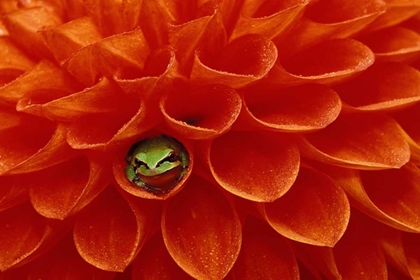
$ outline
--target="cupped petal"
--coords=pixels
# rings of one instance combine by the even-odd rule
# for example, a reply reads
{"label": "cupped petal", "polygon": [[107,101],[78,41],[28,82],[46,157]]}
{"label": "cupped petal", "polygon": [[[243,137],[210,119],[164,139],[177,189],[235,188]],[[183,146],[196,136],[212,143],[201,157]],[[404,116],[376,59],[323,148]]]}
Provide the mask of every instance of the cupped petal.
{"label": "cupped petal", "polygon": [[339,86],[335,89],[344,103],[343,110],[352,112],[353,111],[387,111],[405,107],[406,106],[420,101],[420,72],[414,68],[405,64],[395,63],[385,63],[381,64],[375,64],[353,80],[349,82]]}
{"label": "cupped petal", "polygon": [[30,97],[36,97],[36,102],[46,101],[68,95],[80,89],[80,85],[67,73],[48,61],[43,60],[33,67],[20,77],[1,88],[0,89],[0,95],[2,99],[9,103],[15,103],[22,98],[27,98],[22,101],[24,104],[19,104],[19,110],[25,110],[25,104],[30,107]]}
{"label": "cupped petal", "polygon": [[317,168],[321,169],[335,180],[345,191],[351,202],[351,205],[364,213],[389,226],[404,231],[415,232],[419,232],[420,228],[420,223],[417,218],[417,210],[420,204],[418,193],[418,183],[416,179],[419,175],[419,169],[410,163],[400,169],[396,170],[366,171],[360,171],[324,165],[318,165]]}
{"label": "cupped petal", "polygon": [[376,19],[365,31],[368,32],[374,30],[382,29],[388,27],[396,25],[404,21],[417,14],[420,10],[420,0],[384,0],[386,4],[386,12]]}
{"label": "cupped petal", "polygon": [[194,279],[179,267],[167,251],[161,233],[159,232],[152,237],[143,247],[134,261],[132,265],[132,279],[148,279],[152,280],[169,279],[190,280]]}
{"label": "cupped petal", "polygon": [[338,119],[322,131],[307,135],[300,142],[300,149],[303,155],[332,164],[342,166],[347,168],[366,169],[376,169],[399,168],[409,161],[410,157],[410,149],[401,129],[395,120],[385,115],[361,114],[340,115]]}
{"label": "cupped petal", "polygon": [[169,92],[163,96],[160,102],[160,108],[169,127],[182,136],[191,139],[200,139],[213,138],[218,136],[229,130],[233,123],[234,123],[240,112],[242,101],[240,97],[235,90],[223,85],[209,85],[192,89],[182,88],[174,92]]}
{"label": "cupped petal", "polygon": [[298,22],[296,26],[282,36],[278,37],[275,42],[278,47],[280,56],[286,57],[300,52],[324,41],[341,38],[346,38],[362,30],[386,10],[386,3],[382,0],[358,0],[350,2],[343,0],[322,0],[318,1],[310,1],[302,19]]}
{"label": "cupped petal", "polygon": [[410,161],[420,166],[420,132],[418,128],[418,123],[420,120],[420,103],[413,106],[400,111],[394,114],[393,116],[397,121],[399,125],[403,128],[405,137],[409,144],[410,145],[411,155]]}
{"label": "cupped petal", "polygon": [[235,125],[236,127],[247,128],[253,127],[262,129],[286,132],[305,132],[323,129],[337,118],[341,110],[341,102],[339,97],[335,91],[325,86],[313,84],[314,85],[306,85],[285,89],[260,90],[256,87],[245,91],[244,98],[244,110],[238,121]]}
{"label": "cupped petal", "polygon": [[246,0],[242,6],[242,10],[240,11],[240,15],[232,34],[229,40],[232,40],[250,33],[263,35],[270,39],[274,38],[283,32],[301,16],[309,0],[302,0],[274,1],[271,0],[267,1],[260,1]]}
{"label": "cupped petal", "polygon": [[235,89],[240,88],[262,79],[274,65],[277,58],[277,49],[273,42],[261,35],[255,34],[249,34],[236,39],[230,43],[218,54],[216,59],[203,52],[197,52],[195,58],[191,75],[191,80],[196,83],[201,84],[210,84],[219,83],[227,85]]}
{"label": "cupped petal", "polygon": [[23,177],[18,175],[16,176],[4,176],[0,177],[0,211],[3,211],[21,203],[27,200],[27,194],[26,181],[29,177],[21,178]]}
{"label": "cupped petal", "polygon": [[222,193],[210,183],[199,177],[192,177],[188,182],[186,189],[168,201],[163,210],[161,223],[163,238],[166,246],[170,254],[177,264],[192,277],[199,279],[222,279],[227,274],[234,264],[238,256],[241,245],[241,224],[238,216],[233,207]]}
{"label": "cupped petal", "polygon": [[106,163],[102,162],[98,159],[94,160],[83,157],[79,157],[74,159],[41,171],[37,173],[32,173],[29,192],[31,202],[38,213],[48,218],[57,219],[61,220],[73,214],[81,209],[91,202],[109,183],[111,179],[111,174],[106,174]]}
{"label": "cupped petal", "polygon": [[372,233],[359,221],[355,218],[353,216],[343,237],[336,245],[333,249],[336,262],[338,269],[343,280],[360,279],[361,274],[363,279],[388,279],[387,274],[387,267],[385,258]]}
{"label": "cupped petal", "polygon": [[149,47],[140,28],[136,30],[111,36],[103,39],[93,44],[85,46],[76,52],[63,63],[63,67],[67,69],[78,81],[88,86],[94,85],[100,77],[105,76],[111,79],[117,74],[122,71],[136,73],[141,73],[144,63],[150,52]]}
{"label": "cupped petal", "polygon": [[226,134],[214,140],[207,154],[207,161],[210,166],[210,169],[215,179],[223,188],[240,197],[250,200],[260,202],[270,202],[275,200],[283,195],[290,189],[296,178],[299,170],[300,162],[299,151],[294,143],[277,133],[259,133],[230,131]]}
{"label": "cupped petal", "polygon": [[143,243],[147,235],[155,207],[154,203],[149,201],[132,198],[128,200],[124,199],[112,185],[106,189],[91,203],[86,208],[75,220],[73,235],[77,250],[84,260],[94,266],[103,270],[121,272],[132,262]]}
{"label": "cupped petal", "polygon": [[334,180],[322,173],[312,168],[301,166],[297,179],[290,190],[282,197],[271,203],[267,203],[260,205],[262,213],[270,225],[279,233],[288,238],[300,242],[320,246],[326,246],[333,247],[339,240],[346,230],[350,216],[350,205],[346,195],[343,190]]}
{"label": "cupped petal", "polygon": [[66,129],[61,125],[57,127],[52,123],[43,119],[32,117],[26,117],[24,125],[0,131],[0,153],[1,155],[0,174],[18,174],[36,171],[64,161],[75,155],[75,154],[65,141]]}
{"label": "cupped petal", "polygon": [[136,141],[124,146],[119,150],[115,154],[112,168],[113,170],[114,178],[118,186],[126,192],[134,196],[146,199],[157,200],[165,200],[175,195],[182,190],[185,186],[192,172],[194,165],[194,153],[192,147],[192,143],[184,140],[186,139],[172,137],[172,135],[161,132],[156,131],[152,131],[143,135],[141,138],[137,139],[137,141],[142,139],[151,138],[161,135],[166,135],[175,139],[187,150],[189,157],[189,161],[187,171],[183,176],[170,191],[165,193],[155,194],[134,184],[128,179],[124,169],[128,166],[127,165],[126,157],[131,145],[133,145]]}
{"label": "cupped petal", "polygon": [[248,218],[243,229],[243,236],[241,250],[237,260],[230,273],[233,279],[282,279],[299,280],[299,269],[293,252],[290,245],[286,240],[262,222],[252,218]]}
{"label": "cupped petal", "polygon": [[76,251],[71,235],[69,235],[59,243],[48,253],[31,263],[30,269],[27,276],[28,280],[44,279],[45,280],[54,280],[58,279],[65,280],[72,280],[76,279],[81,280],[86,280],[97,279],[110,280],[114,279],[116,273],[101,270],[85,262]]}
{"label": "cupped petal", "polygon": [[35,63],[27,57],[23,52],[12,43],[9,37],[0,37],[0,55],[2,58],[0,62],[0,87],[12,81],[31,68]]}
{"label": "cupped petal", "polygon": [[62,63],[74,53],[84,47],[92,44],[102,39],[102,37],[92,19],[88,17],[82,17],[64,24],[54,29],[49,29],[42,32],[44,38],[47,46],[53,55],[57,62]]}
{"label": "cupped petal", "polygon": [[375,60],[378,62],[395,62],[410,63],[420,57],[420,35],[412,30],[400,27],[391,27],[389,28],[366,34],[358,39],[372,49],[375,55]]}
{"label": "cupped petal", "polygon": [[365,70],[373,64],[375,58],[373,52],[365,45],[355,40],[346,38],[347,39],[340,39],[325,41],[315,46],[284,59],[279,59],[278,61],[267,75],[267,79],[262,80],[260,84],[264,87],[274,88],[291,86],[308,83],[333,84],[341,83],[348,80],[361,72]]}
{"label": "cupped petal", "polygon": [[20,9],[12,13],[6,15],[3,19],[3,21],[13,41],[34,58],[50,58],[51,54],[44,43],[42,36],[39,32],[48,28],[54,28],[62,24],[62,19],[56,14],[52,12],[47,8],[41,7],[32,7],[34,8]]}

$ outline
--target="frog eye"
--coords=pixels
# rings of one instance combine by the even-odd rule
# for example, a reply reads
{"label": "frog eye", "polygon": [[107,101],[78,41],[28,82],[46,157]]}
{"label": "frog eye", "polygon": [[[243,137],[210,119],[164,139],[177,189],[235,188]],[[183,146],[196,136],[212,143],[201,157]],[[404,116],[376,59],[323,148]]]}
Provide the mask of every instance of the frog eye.
{"label": "frog eye", "polygon": [[168,155],[168,156],[167,158],[169,162],[175,162],[178,158],[176,154],[172,152]]}
{"label": "frog eye", "polygon": [[136,168],[138,168],[143,165],[144,166],[148,169],[150,168],[146,165],[148,164],[146,164],[138,159],[139,158],[135,158],[134,161]]}

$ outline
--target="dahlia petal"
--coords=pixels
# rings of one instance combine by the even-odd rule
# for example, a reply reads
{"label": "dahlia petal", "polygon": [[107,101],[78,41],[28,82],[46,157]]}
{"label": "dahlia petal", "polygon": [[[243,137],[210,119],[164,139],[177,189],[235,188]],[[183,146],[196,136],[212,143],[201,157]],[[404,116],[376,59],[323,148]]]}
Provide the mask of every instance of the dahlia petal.
{"label": "dahlia petal", "polygon": [[191,75],[191,80],[199,84],[210,84],[219,83],[227,85],[235,89],[245,86],[263,78],[273,66],[277,58],[277,49],[273,42],[262,36],[257,34],[250,34],[236,39],[227,45],[217,57],[216,59],[205,56],[203,52],[199,52],[195,54],[195,58]]}
{"label": "dahlia petal", "polygon": [[298,53],[312,46],[327,40],[342,38],[346,38],[362,30],[373,21],[381,14],[385,12],[386,6],[385,2],[381,0],[369,0],[371,1],[359,0],[349,2],[345,0],[321,0],[319,1],[310,1],[303,18],[298,22],[296,27],[291,29],[289,32],[275,40],[277,46],[282,57]]}
{"label": "dahlia petal", "polygon": [[86,46],[75,53],[62,64],[66,69],[81,82],[88,86],[92,86],[103,75],[111,79],[121,71],[141,72],[150,51],[141,29],[116,35],[103,39],[94,44]]}
{"label": "dahlia petal", "polygon": [[96,113],[111,113],[115,111],[119,100],[121,99],[121,93],[116,85],[105,78],[103,78],[94,86],[75,93],[69,94],[65,92],[66,96],[60,97],[59,95],[49,96],[50,90],[33,94],[31,93],[26,96],[20,99],[17,105],[17,110],[41,116],[47,117],[54,120],[74,120],[84,115]]}
{"label": "dahlia petal", "polygon": [[409,161],[410,155],[410,149],[401,129],[396,122],[396,121],[387,116],[383,115],[350,114],[341,116],[329,126],[322,131],[307,135],[306,138],[302,138],[300,149],[303,154],[311,158],[324,161],[333,164],[349,168],[366,169],[376,169],[399,168]]}
{"label": "dahlia petal", "polygon": [[420,10],[420,0],[406,0],[402,1],[398,0],[384,0],[386,3],[386,12],[379,17],[368,27],[367,31],[377,30],[392,26],[402,22],[417,14]]}
{"label": "dahlia petal", "polygon": [[161,223],[164,242],[170,254],[178,265],[192,277],[200,279],[222,279],[227,274],[234,264],[238,256],[241,245],[241,223],[234,209],[222,193],[221,193],[208,182],[198,177],[191,177],[187,184],[188,190],[181,192],[168,201],[163,210]]}
{"label": "dahlia petal", "polygon": [[27,200],[27,188],[25,188],[26,182],[21,176],[4,176],[0,178],[0,211],[10,208],[23,202]]}
{"label": "dahlia petal", "polygon": [[420,35],[412,30],[400,27],[391,27],[389,28],[370,33],[368,35],[362,36],[359,40],[370,48],[371,48],[375,55],[375,60],[378,62],[399,62],[410,63],[417,59],[420,55]]}
{"label": "dahlia petal", "polygon": [[290,189],[296,178],[299,169],[300,161],[299,151],[295,145],[280,135],[276,134],[253,133],[239,132],[230,132],[214,140],[207,156],[207,160],[214,178],[223,188],[236,195],[249,200],[261,202],[270,202],[275,200],[282,196]]}
{"label": "dahlia petal", "polygon": [[322,173],[311,168],[301,167],[296,181],[288,192],[282,197],[273,202],[261,205],[261,209],[268,222],[276,231],[290,239],[300,242],[320,246],[326,246],[333,247],[341,237],[345,231],[350,217],[350,206],[345,193],[331,178]]}
{"label": "dahlia petal", "polygon": [[194,54],[197,49],[204,49],[211,52],[219,51],[226,44],[226,35],[222,20],[215,1],[209,1],[202,5],[207,7],[198,7],[199,11],[196,12],[201,16],[198,18],[179,25],[169,24],[168,33],[169,44],[174,47],[177,53],[177,57],[184,71],[189,72]]}
{"label": "dahlia petal", "polygon": [[143,242],[146,236],[154,208],[154,203],[144,200],[138,200],[132,203],[133,198],[130,200],[123,199],[113,186],[109,186],[106,190],[101,193],[94,201],[87,206],[85,211],[80,214],[76,219],[74,226],[74,239],[76,247],[79,253],[85,261],[102,270],[121,272],[131,263]]}
{"label": "dahlia petal", "polygon": [[59,126],[55,129],[54,124],[48,122],[42,119],[27,117],[25,125],[6,130],[0,132],[0,152],[1,156],[0,174],[18,174],[36,171],[48,167],[66,160],[75,154],[66,143],[65,138],[66,131],[63,126]]}
{"label": "dahlia petal", "polygon": [[6,102],[13,103],[24,97],[26,97],[19,106],[20,110],[25,110],[26,106],[30,107],[30,97],[37,97],[38,100],[33,100],[39,102],[62,97],[71,93],[80,87],[78,83],[68,74],[50,62],[45,60],[40,62],[34,67],[18,78],[0,89],[0,95]]}
{"label": "dahlia petal", "polygon": [[361,274],[363,279],[387,279],[387,268],[385,258],[381,250],[371,233],[364,225],[352,217],[348,227],[344,235],[333,249],[336,262],[339,271],[343,279],[360,279]]}
{"label": "dahlia petal", "polygon": [[418,127],[418,122],[420,119],[419,103],[410,108],[406,108],[406,109],[395,114],[394,117],[402,128],[404,129],[404,134],[406,139],[410,146],[411,154],[410,161],[420,166],[420,135]]}
{"label": "dahlia petal", "polygon": [[45,240],[47,232],[45,219],[37,214],[29,204],[25,203],[10,209],[0,212],[0,238],[2,241],[0,244],[0,271],[3,271],[16,265],[36,251]]}
{"label": "dahlia petal", "polygon": [[101,162],[89,161],[85,158],[80,157],[44,170],[39,173],[34,173],[31,177],[30,189],[29,192],[31,201],[36,211],[45,217],[49,218],[62,220],[68,216],[75,213],[88,204],[106,187],[110,180],[109,174],[106,174]]}
{"label": "dahlia petal", "polygon": [[417,211],[420,202],[416,201],[418,193],[418,183],[415,178],[419,175],[419,169],[411,164],[408,164],[399,170],[367,171],[359,171],[328,166],[321,167],[328,174],[344,189],[351,202],[352,206],[383,223],[400,230],[414,232],[419,232],[420,228],[420,223],[417,218]]}
{"label": "dahlia petal", "polygon": [[236,262],[232,269],[231,273],[234,279],[299,279],[299,269],[294,255],[289,244],[285,240],[269,227],[263,223],[254,219],[248,219],[243,230],[243,239],[240,253]]}
{"label": "dahlia petal", "polygon": [[33,7],[35,8],[21,9],[9,14],[4,17],[4,23],[13,41],[29,54],[36,58],[41,58],[43,57],[50,58],[51,54],[44,43],[42,35],[38,32],[50,28],[54,28],[62,24],[62,20],[48,9],[43,7]]}
{"label": "dahlia petal", "polygon": [[191,139],[198,139],[213,138],[229,130],[232,125],[238,116],[242,105],[242,101],[239,95],[232,89],[226,86],[220,85],[209,85],[205,87],[200,87],[193,90],[185,91],[182,89],[176,92],[170,92],[163,97],[160,102],[160,108],[165,117],[167,124],[175,131],[184,137]]}
{"label": "dahlia petal", "polygon": [[420,245],[420,239],[418,234],[403,233],[402,236],[402,241],[403,247],[407,261],[407,264],[410,275],[414,279],[418,278],[420,275],[420,263],[419,259],[420,259],[419,251]]}
{"label": "dahlia petal", "polygon": [[343,102],[348,103],[343,106],[348,111],[384,111],[403,107],[414,103],[420,101],[420,72],[414,68],[404,64],[390,63],[384,63],[378,65],[376,64],[368,69],[355,79],[345,84],[338,86],[336,90]]}
{"label": "dahlia petal", "polygon": [[274,88],[297,85],[307,83],[335,84],[343,82],[353,77],[373,64],[375,58],[373,52],[365,45],[353,39],[336,39],[338,40],[325,41],[307,50],[282,60],[275,64],[268,74],[267,78],[261,81],[261,86]]}
{"label": "dahlia petal", "polygon": [[311,85],[300,86],[283,90],[281,89],[266,91],[251,88],[245,92],[244,99],[244,107],[243,114],[234,126],[243,128],[252,126],[256,128],[287,132],[303,132],[323,129],[337,118],[341,110],[341,102],[339,97],[336,92],[325,86],[315,84]]}
{"label": "dahlia petal", "polygon": [[81,280],[86,280],[97,279],[110,280],[114,279],[116,273],[101,270],[94,267],[84,261],[77,252],[72,239],[67,237],[58,244],[47,254],[36,260],[31,264],[29,273],[28,274],[28,279],[33,280],[37,279],[52,280],[60,279],[65,280],[72,280],[76,279]]}
{"label": "dahlia petal", "polygon": [[11,42],[9,37],[0,37],[0,55],[2,58],[0,62],[0,87],[18,77],[33,66],[34,64],[30,59]]}
{"label": "dahlia petal", "polygon": [[90,17],[83,17],[64,24],[55,29],[50,29],[46,30],[41,33],[46,41],[46,45],[59,63],[63,62],[67,59],[74,53],[84,47],[92,44],[102,39],[102,37]]}
{"label": "dahlia petal", "polygon": [[143,1],[139,1],[99,0],[84,0],[83,3],[88,14],[94,19],[102,33],[107,36],[133,30],[139,24],[141,7]]}
{"label": "dahlia petal", "polygon": [[[179,192],[185,187],[186,183],[192,172],[194,165],[194,155],[190,143],[183,141],[183,139],[178,139],[183,145],[188,152],[189,156],[189,163],[188,167],[187,172],[183,177],[170,192],[165,193],[157,195],[154,194],[133,184],[128,180],[126,175],[125,170],[127,163],[125,159],[130,146],[126,146],[119,150],[115,154],[113,165],[113,171],[114,177],[119,187],[130,194],[134,196],[147,199],[158,200],[165,200],[175,195]],[[142,139],[143,138],[154,137],[162,133],[153,132],[148,135],[143,135]],[[134,143],[130,143],[131,146]]]}
{"label": "dahlia petal", "polygon": [[309,0],[300,1],[300,0],[287,1],[286,3],[279,1],[257,1],[247,0],[243,5],[239,18],[232,35],[230,39],[231,40],[251,33],[263,35],[270,39],[274,38],[283,32],[299,17],[300,17]]}
{"label": "dahlia petal", "polygon": [[158,233],[153,236],[143,247],[134,261],[132,267],[132,275],[131,279],[148,279],[152,280],[169,279],[194,279],[181,269],[175,262],[168,252],[163,241],[161,233]]}

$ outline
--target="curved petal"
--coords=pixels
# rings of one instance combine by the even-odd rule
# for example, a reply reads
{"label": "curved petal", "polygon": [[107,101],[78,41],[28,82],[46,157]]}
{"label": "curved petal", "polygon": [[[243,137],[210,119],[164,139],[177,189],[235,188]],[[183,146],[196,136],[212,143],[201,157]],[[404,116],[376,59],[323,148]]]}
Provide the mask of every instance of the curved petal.
{"label": "curved petal", "polygon": [[221,279],[227,274],[234,264],[238,256],[241,244],[241,223],[234,209],[222,193],[208,182],[198,177],[191,177],[184,191],[175,196],[164,206],[161,223],[164,242],[170,254],[178,265],[194,278],[205,279]]}
{"label": "curved petal", "polygon": [[194,279],[185,272],[177,265],[168,252],[163,241],[161,233],[157,233],[145,244],[132,264],[132,279],[148,279],[152,280],[169,279],[191,280]]}
{"label": "curved petal", "polygon": [[301,142],[300,151],[306,156],[340,166],[361,169],[376,169],[399,168],[409,161],[410,155],[410,149],[401,129],[395,121],[389,117],[384,115],[351,114],[341,116],[334,122],[324,130],[308,135]]}
{"label": "curved petal", "polygon": [[333,247],[345,232],[350,216],[350,205],[344,192],[331,178],[322,173],[311,168],[301,167],[296,181],[290,190],[282,197],[273,202],[261,205],[262,211],[269,224],[278,232],[290,239],[312,245]]}
{"label": "curved petal", "polygon": [[210,84],[219,83],[227,85],[235,89],[243,87],[261,79],[266,75],[273,66],[277,58],[277,49],[273,42],[262,36],[257,34],[249,34],[236,39],[227,45],[215,59],[203,53],[196,53],[191,76],[192,81],[199,84]]}
{"label": "curved petal", "polygon": [[325,41],[319,44],[285,59],[281,59],[274,66],[268,74],[267,78],[261,81],[261,86],[272,88],[290,86],[308,83],[334,84],[341,83],[348,80],[366,69],[373,64],[375,58],[373,52],[366,46],[356,40],[348,39],[338,39],[329,41]]}
{"label": "curved petal", "polygon": [[49,28],[54,28],[62,24],[62,20],[55,13],[51,13],[48,8],[40,7],[33,7],[35,8],[21,9],[7,15],[2,19],[13,41],[33,57],[38,58],[46,57],[50,59],[51,54],[45,45],[42,36],[39,31]]}
{"label": "curved petal", "polygon": [[53,165],[64,161],[75,155],[74,151],[69,147],[65,141],[66,130],[62,126],[54,127],[54,124],[39,118],[27,117],[24,125],[1,131],[0,134],[0,152],[1,156],[0,174],[17,174],[31,172],[46,168]]}
{"label": "curved petal", "polygon": [[19,175],[15,176],[4,176],[0,177],[0,212],[10,208],[23,202],[27,200],[27,192],[26,183],[29,178],[27,175],[24,179]]}
{"label": "curved petal", "polygon": [[410,272],[410,276],[414,279],[418,278],[420,273],[419,274],[420,268],[420,257],[419,253],[420,245],[420,238],[419,234],[402,233],[402,243],[405,255],[407,262],[408,271]]}
{"label": "curved petal", "polygon": [[375,54],[376,62],[397,62],[410,63],[420,57],[420,35],[412,30],[400,27],[391,27],[389,28],[370,33],[359,38],[360,41],[368,46]]}
{"label": "curved petal", "polygon": [[[125,159],[130,146],[124,146],[122,149],[115,153],[113,164],[113,174],[118,186],[125,191],[130,194],[134,196],[147,199],[158,200],[165,200],[175,195],[179,192],[186,186],[187,180],[190,176],[192,172],[194,165],[194,154],[190,143],[183,140],[184,139],[175,138],[187,149],[189,156],[189,162],[187,172],[183,177],[170,192],[165,193],[157,195],[151,192],[137,186],[128,180],[126,175],[125,170],[127,163]],[[142,136],[142,140],[149,137],[155,137],[158,135],[165,134],[165,133],[152,132]],[[167,135],[171,137],[171,135],[166,134]],[[134,143],[130,143],[131,146]]]}
{"label": "curved petal", "polygon": [[407,106],[416,102],[420,101],[420,72],[414,68],[405,64],[389,63],[375,64],[353,80],[337,87],[336,90],[340,96],[343,102],[347,103],[350,106],[343,106],[346,111],[387,111]]}
{"label": "curved petal", "polygon": [[34,63],[18,48],[14,46],[9,37],[0,37],[0,56],[3,58],[0,62],[0,87],[12,81],[19,76],[32,67],[33,67]]}
{"label": "curved petal", "polygon": [[80,157],[44,170],[40,172],[32,174],[29,193],[31,202],[38,213],[48,218],[57,219],[63,219],[76,212],[88,204],[104,189],[111,179],[110,174],[106,174],[103,166],[107,165],[103,162],[88,161],[85,157]]}
{"label": "curved petal", "polygon": [[209,85],[191,90],[182,88],[178,91],[174,92],[169,92],[160,100],[160,108],[165,117],[167,124],[175,131],[184,137],[191,139],[197,139],[214,138],[229,130],[239,114],[242,103],[240,96],[232,89],[226,86],[220,85]]}
{"label": "curved petal", "polygon": [[45,30],[41,33],[46,41],[46,45],[59,63],[63,62],[67,59],[74,53],[86,46],[94,43],[102,39],[101,35],[90,17],[82,17],[59,26],[58,28]]}
{"label": "curved petal", "polygon": [[94,201],[87,206],[86,210],[77,217],[74,226],[74,239],[77,250],[84,260],[96,267],[103,270],[121,272],[131,263],[145,239],[146,238],[154,208],[154,203],[143,200],[137,200],[135,204],[122,198],[120,194],[115,190],[113,186],[109,186],[106,190],[101,193]]}
{"label": "curved petal", "polygon": [[232,131],[214,140],[207,155],[207,161],[210,166],[211,171],[215,179],[223,188],[236,195],[246,199],[261,202],[270,202],[275,200],[283,195],[289,190],[296,178],[299,169],[300,161],[299,151],[294,144],[280,135],[273,133],[234,132]]}
{"label": "curved petal", "polygon": [[286,132],[305,132],[323,129],[337,118],[341,110],[341,102],[339,97],[336,92],[325,86],[313,84],[284,89],[278,89],[266,91],[251,88],[245,92],[244,99],[244,107],[243,114],[235,125],[235,127],[248,128],[252,126],[257,128],[262,129]]}
{"label": "curved petal", "polygon": [[[38,100],[34,100],[34,102],[39,102],[62,97],[80,89],[80,85],[69,75],[67,73],[48,61],[43,60],[34,67],[18,78],[0,89],[0,97],[10,103],[14,103],[23,97],[29,98],[38,95]],[[24,110],[26,108],[20,104],[20,110]],[[29,99],[26,99],[26,104],[30,105]]]}
{"label": "curved petal", "polygon": [[358,279],[362,274],[364,279],[388,279],[387,274],[387,267],[384,255],[372,235],[363,224],[356,219],[352,217],[347,230],[342,238],[333,249],[335,258],[339,272],[344,280],[349,279]]}
{"label": "curved petal", "polygon": [[246,222],[243,232],[243,239],[240,253],[231,272],[234,279],[292,279],[299,280],[299,269],[293,252],[289,244],[284,239],[262,222],[255,219],[249,218]]}
{"label": "curved petal", "polygon": [[232,40],[250,33],[263,35],[268,38],[271,39],[282,33],[300,17],[309,0],[299,1],[301,0],[277,1],[264,1],[246,0],[244,3],[237,23],[230,38]]}

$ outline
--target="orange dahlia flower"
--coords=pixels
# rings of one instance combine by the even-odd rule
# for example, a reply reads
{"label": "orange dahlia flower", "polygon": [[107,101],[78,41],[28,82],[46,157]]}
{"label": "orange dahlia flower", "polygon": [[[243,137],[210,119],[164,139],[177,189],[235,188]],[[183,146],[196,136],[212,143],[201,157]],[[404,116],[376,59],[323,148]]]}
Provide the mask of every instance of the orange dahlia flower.
{"label": "orange dahlia flower", "polygon": [[420,59],[420,0],[414,0],[224,0],[193,1],[129,0],[1,0],[0,9],[0,279],[401,279],[420,278]]}

